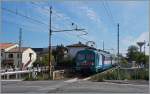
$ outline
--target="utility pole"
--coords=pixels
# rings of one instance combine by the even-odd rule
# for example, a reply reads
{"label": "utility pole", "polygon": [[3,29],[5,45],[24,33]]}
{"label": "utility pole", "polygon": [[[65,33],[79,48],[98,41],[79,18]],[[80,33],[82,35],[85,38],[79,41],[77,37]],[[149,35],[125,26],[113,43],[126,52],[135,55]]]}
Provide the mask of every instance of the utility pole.
{"label": "utility pole", "polygon": [[[144,39],[144,65],[147,65],[146,64],[146,58],[145,47],[146,43]],[[144,67],[145,67],[146,66],[144,66]]]}
{"label": "utility pole", "polygon": [[[22,43],[22,28],[20,28],[19,31],[19,62],[18,67],[21,68],[22,60],[22,53],[21,49]],[[22,65],[22,67],[23,67],[23,66]]]}
{"label": "utility pole", "polygon": [[[118,48],[117,57],[118,58],[117,61],[118,65],[120,68],[119,63],[119,24],[117,24],[118,31],[117,34],[117,50]],[[119,67],[118,70],[118,81],[120,77],[119,76]]]}
{"label": "utility pole", "polygon": [[118,65],[119,63],[119,24],[116,26],[118,27],[117,40],[117,46],[118,50],[117,54],[118,58]]}
{"label": "utility pole", "polygon": [[52,72],[53,74],[52,70],[52,66],[51,57],[51,37],[52,33],[51,24],[51,19],[52,11],[52,7],[50,7],[50,15],[49,28],[50,26],[49,31],[49,56],[48,54],[49,58],[48,61],[49,59],[48,63],[49,61],[49,78],[52,77]]}
{"label": "utility pole", "polygon": [[[51,18],[52,14],[52,7],[50,7],[50,14],[49,27],[50,27],[49,30],[49,58],[48,56],[49,60],[48,58],[49,66],[49,78],[52,78],[53,80],[53,72],[54,68],[53,70],[54,67],[51,61],[51,37],[53,32],[60,32],[73,31],[82,31],[86,29],[80,29],[76,26],[78,25],[76,25],[75,29],[65,30],[60,30],[56,31],[52,30],[51,26],[52,28],[52,22]],[[74,25],[74,23],[71,24]],[[85,33],[85,32],[84,31],[84,33]],[[86,32],[86,34],[87,34],[87,33]]]}
{"label": "utility pole", "polygon": [[104,50],[104,39],[103,41],[103,52]]}

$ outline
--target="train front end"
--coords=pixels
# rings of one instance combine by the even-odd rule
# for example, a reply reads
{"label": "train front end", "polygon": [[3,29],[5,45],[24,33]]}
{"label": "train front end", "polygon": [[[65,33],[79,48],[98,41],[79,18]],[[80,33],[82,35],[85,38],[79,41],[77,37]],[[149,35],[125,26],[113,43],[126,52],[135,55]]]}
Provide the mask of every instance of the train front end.
{"label": "train front end", "polygon": [[83,50],[79,51],[76,55],[76,70],[77,72],[86,73],[91,73],[95,72],[95,53],[91,50]]}

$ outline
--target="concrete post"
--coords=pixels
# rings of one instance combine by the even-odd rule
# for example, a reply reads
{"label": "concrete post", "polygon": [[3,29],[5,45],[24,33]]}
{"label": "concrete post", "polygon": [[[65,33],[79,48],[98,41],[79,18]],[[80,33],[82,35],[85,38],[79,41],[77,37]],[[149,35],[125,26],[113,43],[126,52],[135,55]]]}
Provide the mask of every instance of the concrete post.
{"label": "concrete post", "polygon": [[54,70],[52,80],[56,79],[55,78],[55,72]]}
{"label": "concrete post", "polygon": [[16,72],[16,79],[18,79],[18,74]]}
{"label": "concrete post", "polygon": [[9,79],[9,74],[7,74],[7,79]]}

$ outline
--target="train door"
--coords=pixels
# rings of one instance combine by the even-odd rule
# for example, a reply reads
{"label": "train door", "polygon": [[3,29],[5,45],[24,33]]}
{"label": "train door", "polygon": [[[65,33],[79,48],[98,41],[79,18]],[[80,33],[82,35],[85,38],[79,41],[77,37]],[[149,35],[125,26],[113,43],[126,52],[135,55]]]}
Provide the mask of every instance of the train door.
{"label": "train door", "polygon": [[98,64],[99,67],[102,68],[103,60],[102,59],[102,55],[100,54],[98,54],[99,59]]}

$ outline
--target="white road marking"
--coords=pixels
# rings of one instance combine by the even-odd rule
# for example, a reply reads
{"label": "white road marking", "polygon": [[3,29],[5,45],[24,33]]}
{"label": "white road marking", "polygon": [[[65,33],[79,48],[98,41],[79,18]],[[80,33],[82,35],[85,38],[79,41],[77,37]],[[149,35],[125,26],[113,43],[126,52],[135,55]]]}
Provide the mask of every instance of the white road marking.
{"label": "white road marking", "polygon": [[85,80],[85,81],[91,79],[91,77],[87,77],[87,78],[82,79]]}
{"label": "white road marking", "polygon": [[23,81],[23,79],[12,79],[14,80],[10,79],[12,80],[0,80],[3,81]]}
{"label": "white road marking", "polygon": [[73,78],[75,79],[71,79],[63,82],[73,83],[71,82],[75,82],[79,79],[77,78]]}
{"label": "white road marking", "polygon": [[140,86],[147,87],[147,85],[134,84],[129,84],[131,83],[127,84],[129,83],[120,83],[122,84],[118,83],[108,82],[104,82],[107,84],[113,84],[120,85],[124,85],[129,86],[127,85],[132,86]]}

